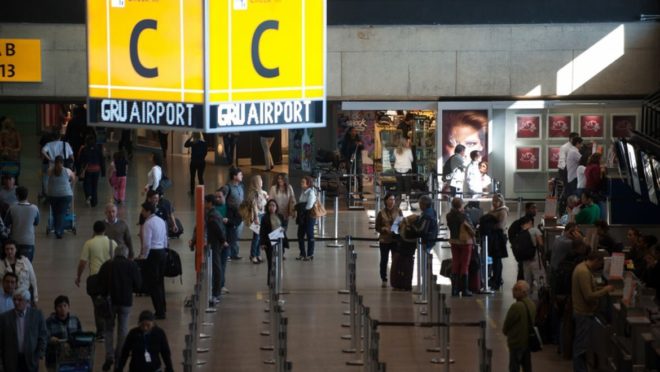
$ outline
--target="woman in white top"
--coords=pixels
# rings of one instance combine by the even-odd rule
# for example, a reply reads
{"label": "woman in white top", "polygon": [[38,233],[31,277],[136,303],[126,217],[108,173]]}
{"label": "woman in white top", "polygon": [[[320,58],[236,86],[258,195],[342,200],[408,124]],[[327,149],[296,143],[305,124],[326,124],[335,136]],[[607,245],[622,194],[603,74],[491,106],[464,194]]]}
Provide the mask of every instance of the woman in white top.
{"label": "woman in white top", "polygon": [[160,184],[162,179],[162,159],[161,155],[157,153],[153,153],[151,158],[152,162],[152,167],[147,175],[147,183],[144,188],[145,193],[150,189],[158,192],[162,195],[162,188]]}
{"label": "woman in white top", "polygon": [[410,190],[411,186],[411,177],[407,174],[412,171],[413,154],[409,145],[409,139],[401,137],[399,141],[398,145],[394,152],[395,161],[394,165],[394,169],[396,173],[397,183],[397,190],[402,200],[407,190]]}
{"label": "woman in white top", "polygon": [[584,190],[586,186],[586,181],[585,172],[588,158],[590,154],[586,154],[586,152],[582,154],[582,155],[579,161],[579,164],[576,171],[577,173],[577,183],[576,196],[580,197]]}
{"label": "woman in white top", "polygon": [[481,160],[481,155],[480,151],[475,150],[470,153],[471,162],[467,165],[465,179],[465,185],[464,189],[466,198],[478,198],[483,190],[482,181],[482,175],[479,168],[479,163]]}
{"label": "woman in white top", "polygon": [[282,222],[282,227],[287,230],[289,217],[295,213],[295,195],[292,186],[289,184],[287,175],[284,173],[279,173],[275,179],[269,191],[269,198],[275,201],[278,206],[278,212],[285,218]]}
{"label": "woman in white top", "polygon": [[[317,194],[314,188],[311,176],[304,176],[301,182],[302,193],[301,193],[298,204],[296,204],[296,222],[298,225],[298,230],[297,234],[300,251],[300,256],[295,259],[304,261],[313,260],[314,256],[314,227],[317,219],[313,216],[312,211],[317,199]],[[307,239],[307,250],[305,250],[305,236]]]}
{"label": "woman in white top", "polygon": [[[265,208],[268,198],[268,194],[262,189],[263,185],[263,181],[260,175],[254,175],[251,179],[246,198],[251,204],[253,209],[252,214],[252,223],[259,225],[262,217],[265,212]],[[250,260],[255,264],[262,262],[260,255],[259,237],[258,233],[253,232],[253,237],[251,243],[251,251]]]}
{"label": "woman in white top", "polygon": [[15,293],[24,290],[31,290],[34,305],[36,305],[38,301],[38,292],[36,276],[33,267],[28,258],[23,256],[17,251],[16,244],[12,239],[5,241],[3,248],[3,259],[0,268],[3,277],[6,272],[13,272],[18,278],[17,287],[16,285]]}
{"label": "woman in white top", "polygon": [[479,170],[481,174],[481,180],[484,193],[490,194],[490,188],[492,183],[492,179],[491,178],[488,174],[488,163],[485,161],[481,161],[479,164]]}

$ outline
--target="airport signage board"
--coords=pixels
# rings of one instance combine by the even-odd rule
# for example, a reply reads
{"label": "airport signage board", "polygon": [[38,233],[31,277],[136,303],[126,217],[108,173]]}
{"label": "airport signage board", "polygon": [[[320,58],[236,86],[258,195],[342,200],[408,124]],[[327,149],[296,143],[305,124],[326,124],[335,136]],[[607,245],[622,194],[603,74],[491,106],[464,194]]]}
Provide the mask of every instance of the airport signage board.
{"label": "airport signage board", "polygon": [[89,120],[92,125],[162,129],[201,130],[208,132],[231,132],[289,128],[325,127],[326,25],[326,0],[109,0],[103,2],[88,0],[88,25]]}
{"label": "airport signage board", "polygon": [[0,82],[42,82],[41,51],[41,41],[38,39],[0,39]]}

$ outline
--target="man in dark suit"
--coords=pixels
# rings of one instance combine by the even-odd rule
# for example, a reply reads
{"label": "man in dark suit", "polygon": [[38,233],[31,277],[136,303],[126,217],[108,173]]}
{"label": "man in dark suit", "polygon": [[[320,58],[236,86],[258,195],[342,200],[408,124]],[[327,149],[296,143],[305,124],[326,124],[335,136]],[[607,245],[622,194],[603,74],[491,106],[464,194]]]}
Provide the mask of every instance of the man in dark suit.
{"label": "man in dark suit", "polygon": [[14,292],[13,300],[15,308],[0,315],[0,372],[38,372],[39,360],[44,358],[47,340],[47,334],[45,322],[42,313],[37,309],[27,306],[31,298],[28,290]]}

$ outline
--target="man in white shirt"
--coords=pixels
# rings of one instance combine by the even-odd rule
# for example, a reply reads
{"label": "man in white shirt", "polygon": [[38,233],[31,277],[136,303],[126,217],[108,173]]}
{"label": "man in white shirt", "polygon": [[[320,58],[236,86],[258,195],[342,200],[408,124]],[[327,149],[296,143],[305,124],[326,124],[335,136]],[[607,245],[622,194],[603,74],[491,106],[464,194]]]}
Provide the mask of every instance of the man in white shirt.
{"label": "man in white shirt", "polygon": [[57,156],[62,156],[65,161],[73,160],[74,154],[72,149],[68,142],[55,136],[54,140],[47,143],[43,147],[41,151],[42,155],[49,161],[49,166],[52,167]]}
{"label": "man in white shirt", "polygon": [[571,142],[574,137],[579,137],[579,134],[575,132],[571,132],[569,135],[568,141],[561,146],[559,152],[558,166],[559,174],[560,179],[565,183],[567,182],[566,167],[566,161],[567,155],[569,151],[573,146]]}
{"label": "man in white shirt", "polygon": [[164,273],[166,261],[167,235],[167,227],[165,221],[155,215],[155,205],[149,202],[144,202],[142,206],[141,216],[146,220],[142,226],[142,247],[139,259],[146,259],[143,275],[144,286],[150,294],[156,319],[165,319],[166,307],[164,284]]}
{"label": "man in white shirt", "polygon": [[482,177],[479,166],[479,162],[481,161],[481,152],[476,150],[470,152],[471,162],[467,165],[465,179],[465,185],[464,189],[466,198],[478,198],[481,194],[483,190]]}
{"label": "man in white shirt", "polygon": [[577,170],[581,156],[580,150],[582,147],[583,139],[579,136],[571,139],[572,148],[570,148],[568,153],[566,157],[566,163],[567,183],[565,189],[564,195],[568,196],[574,194],[577,189]]}

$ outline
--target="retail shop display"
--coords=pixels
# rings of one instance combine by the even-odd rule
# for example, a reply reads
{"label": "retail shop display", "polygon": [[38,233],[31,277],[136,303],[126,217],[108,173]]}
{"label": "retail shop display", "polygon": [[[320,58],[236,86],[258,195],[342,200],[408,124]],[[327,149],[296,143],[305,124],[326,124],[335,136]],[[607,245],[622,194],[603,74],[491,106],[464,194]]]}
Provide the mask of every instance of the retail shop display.
{"label": "retail shop display", "polygon": [[540,159],[541,155],[541,146],[524,146],[520,147],[516,147],[516,171],[541,171],[541,163]]}
{"label": "retail shop display", "polygon": [[547,135],[549,139],[555,138],[566,139],[569,135],[572,130],[572,126],[573,116],[570,114],[560,114],[549,114],[547,117]]}
{"label": "retail shop display", "polygon": [[579,133],[582,138],[589,138],[600,139],[604,137],[604,115],[600,114],[587,114],[583,115],[580,115],[579,126]]}
{"label": "retail shop display", "polygon": [[637,115],[621,114],[611,114],[611,138],[625,138],[630,137],[632,130],[636,129]]}
{"label": "retail shop display", "polygon": [[547,169],[550,170],[556,170],[558,167],[560,148],[560,146],[548,146],[547,149]]}
{"label": "retail shop display", "polygon": [[541,134],[541,115],[516,115],[516,138],[523,139],[539,139]]}
{"label": "retail shop display", "polygon": [[424,175],[430,174],[436,170],[436,163],[437,159],[436,155],[435,122],[432,117],[423,115],[415,115],[414,120],[413,151],[415,158],[415,163],[416,169],[413,169],[417,174]]}

